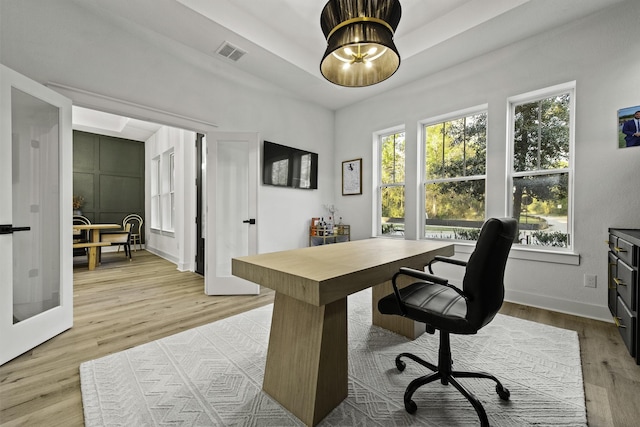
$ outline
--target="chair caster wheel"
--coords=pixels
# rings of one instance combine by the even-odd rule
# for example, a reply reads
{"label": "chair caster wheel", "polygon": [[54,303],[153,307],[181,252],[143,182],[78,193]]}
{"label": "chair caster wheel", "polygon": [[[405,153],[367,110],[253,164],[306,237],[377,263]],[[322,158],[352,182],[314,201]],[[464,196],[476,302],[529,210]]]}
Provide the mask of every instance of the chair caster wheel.
{"label": "chair caster wheel", "polygon": [[496,391],[500,398],[501,399],[507,401],[509,400],[510,396],[510,391],[502,386],[498,384],[497,386],[496,384]]}
{"label": "chair caster wheel", "polygon": [[398,371],[402,372],[404,371],[406,367],[406,363],[398,358],[396,360],[396,366],[398,370]]}
{"label": "chair caster wheel", "polygon": [[412,414],[416,412],[417,410],[417,406],[413,400],[409,400],[404,402],[405,410],[410,414]]}

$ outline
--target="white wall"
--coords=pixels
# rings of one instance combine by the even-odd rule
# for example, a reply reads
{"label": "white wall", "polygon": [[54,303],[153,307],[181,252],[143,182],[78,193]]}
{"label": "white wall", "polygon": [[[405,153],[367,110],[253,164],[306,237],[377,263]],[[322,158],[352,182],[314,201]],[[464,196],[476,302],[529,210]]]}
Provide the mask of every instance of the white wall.
{"label": "white wall", "polygon": [[[260,207],[257,220],[259,229],[259,251],[264,252],[307,246],[308,220],[323,213],[322,204],[333,203],[334,164],[333,145],[334,113],[328,109],[311,104],[254,77],[235,71],[218,59],[196,61],[182,54],[183,49],[168,41],[155,39],[143,31],[131,30],[118,21],[99,16],[79,2],[68,0],[43,1],[2,0],[0,7],[0,62],[41,83],[53,82],[68,86],[218,125],[220,131],[257,131],[263,139],[312,151],[319,153],[319,189],[311,191],[261,186],[259,190]],[[177,126],[169,117],[165,124]]]}
{"label": "white wall", "polygon": [[[640,104],[640,89],[637,85],[640,74],[640,58],[636,40],[640,37],[638,12],[628,12],[637,2],[629,1],[603,13],[508,47],[420,80],[401,89],[338,111],[336,115],[336,161],[363,157],[363,197],[341,197],[337,202],[344,217],[360,219],[351,227],[354,238],[370,237],[372,228],[371,207],[373,202],[372,169],[372,132],[398,125],[405,125],[407,141],[416,141],[419,120],[485,103],[489,104],[488,145],[488,216],[505,216],[505,182],[507,107],[507,97],[571,81],[576,80],[575,215],[575,250],[580,256],[580,265],[551,264],[515,259],[509,260],[506,277],[507,299],[597,318],[610,319],[607,307],[607,227],[640,227],[640,148],[617,149],[617,109]],[[583,287],[583,274],[596,274],[598,282],[596,289]],[[417,182],[417,167],[407,165],[407,181]],[[416,206],[416,199],[408,192],[407,206]],[[415,158],[416,150],[411,154],[407,143],[407,159]],[[341,184],[336,180],[336,193]]]}

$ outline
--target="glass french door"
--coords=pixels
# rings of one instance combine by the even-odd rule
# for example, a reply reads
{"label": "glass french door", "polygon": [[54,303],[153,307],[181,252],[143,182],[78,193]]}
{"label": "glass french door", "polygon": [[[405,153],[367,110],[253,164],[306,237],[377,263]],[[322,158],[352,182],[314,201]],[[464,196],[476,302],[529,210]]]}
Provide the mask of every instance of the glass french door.
{"label": "glass french door", "polygon": [[0,330],[0,363],[1,365],[71,327],[73,323],[71,197],[72,156],[71,102],[57,93],[4,66],[0,65],[0,193]]}
{"label": "glass french door", "polygon": [[207,134],[207,201],[206,236],[205,241],[207,258],[205,265],[205,294],[212,295],[258,294],[260,289],[259,285],[231,275],[231,258],[257,253],[257,191],[259,176],[259,142],[257,133],[229,133],[217,132]]}

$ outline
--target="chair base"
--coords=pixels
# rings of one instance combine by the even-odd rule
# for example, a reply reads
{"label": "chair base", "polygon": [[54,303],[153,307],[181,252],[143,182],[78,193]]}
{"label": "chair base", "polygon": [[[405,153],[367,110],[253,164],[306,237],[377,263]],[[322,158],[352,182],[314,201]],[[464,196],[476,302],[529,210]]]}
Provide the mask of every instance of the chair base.
{"label": "chair base", "polygon": [[493,380],[496,384],[496,392],[501,399],[506,401],[509,400],[510,393],[495,376],[484,372],[453,371],[450,348],[450,340],[449,333],[440,331],[440,341],[438,366],[424,360],[410,353],[402,353],[396,357],[395,361],[397,369],[402,372],[406,367],[406,363],[400,359],[404,357],[412,360],[434,372],[435,373],[427,375],[414,379],[408,386],[404,395],[404,405],[407,412],[412,414],[416,412],[417,406],[411,398],[417,389],[431,382],[438,380],[444,385],[451,384],[471,403],[479,417],[482,427],[489,427],[489,422],[485,411],[479,400],[470,392],[457,381],[457,378],[480,378]]}

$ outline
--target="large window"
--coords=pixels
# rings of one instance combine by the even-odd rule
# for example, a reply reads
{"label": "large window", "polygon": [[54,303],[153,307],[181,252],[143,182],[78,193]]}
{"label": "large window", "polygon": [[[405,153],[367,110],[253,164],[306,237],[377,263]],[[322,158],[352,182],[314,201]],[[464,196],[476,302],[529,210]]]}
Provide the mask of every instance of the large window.
{"label": "large window", "polygon": [[378,140],[379,177],[377,185],[378,193],[378,228],[377,235],[404,235],[405,209],[405,132],[396,131],[396,132],[379,135]]}
{"label": "large window", "polygon": [[511,98],[509,99],[511,128],[510,133],[511,162],[510,179],[510,214],[519,220],[519,243],[539,247],[551,247],[570,248],[572,244],[571,239],[571,199],[574,98],[574,83]]}
{"label": "large window", "polygon": [[486,105],[462,112],[455,113],[445,118],[432,119],[423,124],[424,149],[424,236],[428,238],[440,238],[462,240],[476,240],[480,228],[485,218],[486,149],[487,145],[486,129],[487,123]]}
{"label": "large window", "polygon": [[152,159],[151,186],[151,227],[152,229],[170,233],[174,232],[175,226],[174,220],[175,216],[175,156],[173,148]]}
{"label": "large window", "polygon": [[160,208],[160,184],[161,180],[160,155],[152,159],[150,179],[151,191],[151,218],[150,225],[152,229],[161,229]]}

